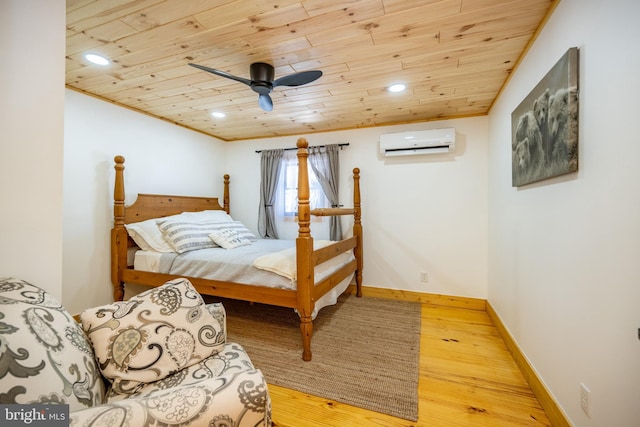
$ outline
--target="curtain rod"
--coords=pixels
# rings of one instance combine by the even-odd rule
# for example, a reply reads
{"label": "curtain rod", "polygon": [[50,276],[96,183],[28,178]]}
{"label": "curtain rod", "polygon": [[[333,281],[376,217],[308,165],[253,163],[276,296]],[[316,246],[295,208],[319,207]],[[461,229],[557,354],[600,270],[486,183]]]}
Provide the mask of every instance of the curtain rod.
{"label": "curtain rod", "polygon": [[[342,144],[336,144],[341,148],[345,146],[349,146],[349,143],[340,143]],[[319,146],[311,146],[307,148],[323,148],[327,146],[325,145],[321,145]],[[296,148],[291,147],[293,148],[285,148],[283,149],[284,151],[297,150],[297,146]],[[265,150],[257,150],[254,152],[259,153],[260,153]]]}

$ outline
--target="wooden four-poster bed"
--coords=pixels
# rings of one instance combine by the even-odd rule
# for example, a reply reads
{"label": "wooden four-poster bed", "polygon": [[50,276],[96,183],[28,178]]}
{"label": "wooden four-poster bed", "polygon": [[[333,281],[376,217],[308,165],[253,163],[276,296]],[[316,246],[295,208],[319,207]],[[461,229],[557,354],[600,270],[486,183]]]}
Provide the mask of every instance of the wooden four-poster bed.
{"label": "wooden four-poster bed", "polygon": [[[114,224],[111,234],[111,273],[114,300],[119,301],[124,300],[124,283],[157,286],[177,277],[186,277],[201,294],[293,308],[299,315],[303,346],[302,358],[307,361],[312,359],[311,340],[313,329],[312,320],[316,312],[316,302],[333,294],[341,294],[351,281],[355,278],[357,297],[363,296],[361,289],[363,261],[360,188],[359,183],[359,168],[353,168],[353,208],[332,208],[310,209],[307,155],[308,142],[303,138],[297,140],[299,168],[298,173],[298,236],[295,242],[295,260],[292,264],[298,274],[291,289],[262,286],[260,279],[246,280],[222,280],[165,272],[150,271],[136,267],[129,254],[138,247],[127,231],[127,227],[134,223],[168,217],[186,212],[213,211],[223,210],[229,215],[229,175],[224,176],[223,207],[217,198],[140,194],[131,206],[125,206],[124,173],[124,157],[115,156],[114,215]],[[336,242],[324,242],[325,246],[314,248],[314,241],[310,231],[311,216],[331,216],[348,215],[353,216],[353,236]],[[345,254],[350,256],[321,278],[316,277],[316,266],[334,261]],[[213,251],[207,248],[192,252]]]}

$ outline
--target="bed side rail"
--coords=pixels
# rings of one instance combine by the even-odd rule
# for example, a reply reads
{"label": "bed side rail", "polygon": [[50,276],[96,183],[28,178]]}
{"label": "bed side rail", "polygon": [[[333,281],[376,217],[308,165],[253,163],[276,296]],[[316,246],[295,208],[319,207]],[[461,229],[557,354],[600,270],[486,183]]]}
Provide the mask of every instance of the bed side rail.
{"label": "bed side rail", "polygon": [[357,247],[358,243],[357,237],[355,236],[334,243],[316,250],[313,253],[313,265],[316,266],[333,258],[341,254]]}

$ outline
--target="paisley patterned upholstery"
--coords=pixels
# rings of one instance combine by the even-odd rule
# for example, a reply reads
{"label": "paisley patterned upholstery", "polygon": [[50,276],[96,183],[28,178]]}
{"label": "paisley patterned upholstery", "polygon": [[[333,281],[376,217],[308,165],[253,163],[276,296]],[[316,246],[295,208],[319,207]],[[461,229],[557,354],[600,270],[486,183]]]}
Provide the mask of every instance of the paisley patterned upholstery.
{"label": "paisley patterned upholstery", "polygon": [[249,359],[243,349],[238,344],[228,344],[220,353],[164,379],[147,385],[132,395],[111,395],[107,404],[81,411],[71,413],[72,425],[88,425],[98,427],[105,427],[125,425],[121,421],[125,419],[146,420],[146,424],[131,424],[133,425],[230,427],[235,426],[270,426],[270,402],[265,382],[261,372],[253,368]]}
{"label": "paisley patterned upholstery", "polygon": [[[254,368],[248,356],[239,344],[226,343],[225,316],[224,308],[219,304],[205,305],[198,315],[192,313],[199,296],[189,300],[192,304],[190,320],[207,318],[215,332],[210,329],[200,337],[206,344],[209,356],[181,357],[175,357],[175,348],[171,362],[176,366],[164,375],[153,374],[158,380],[138,384],[121,394],[116,388],[104,387],[108,383],[100,374],[93,347],[83,331],[66,310],[46,292],[21,280],[13,279],[0,279],[0,403],[58,403],[70,405],[70,426],[164,426],[249,427],[271,425],[271,405],[266,383],[261,372]],[[147,293],[149,300],[156,299],[162,307],[170,311],[177,306],[177,293],[170,291],[152,297]],[[180,297],[193,297],[189,283],[175,282],[166,283],[165,290],[180,289]],[[195,345],[188,334],[179,333],[177,341],[191,349]],[[173,325],[174,329],[191,331],[189,320]],[[149,311],[138,312],[143,324],[148,321]],[[122,308],[120,314],[132,311],[130,305]],[[107,329],[114,326],[113,322],[102,325]],[[155,348],[150,341],[145,345]],[[95,345],[109,346],[108,342]],[[172,338],[168,332],[163,338]],[[153,339],[158,339],[159,334],[155,333]],[[215,346],[207,346],[215,341]]]}
{"label": "paisley patterned upholstery", "polygon": [[73,318],[56,299],[44,291],[24,281],[12,279],[1,279],[0,284],[0,403],[35,404],[63,403],[68,404],[71,411],[102,403],[104,396],[104,384],[94,357],[92,348],[81,328]]}
{"label": "paisley patterned upholstery", "polygon": [[201,296],[186,279],[176,279],[156,288],[152,288],[125,301],[120,301],[100,307],[85,310],[80,316],[83,328],[93,345],[96,358],[103,375],[112,382],[112,389],[118,393],[130,394],[143,384],[161,380],[173,372],[187,367],[217,353],[223,348],[225,341],[224,309],[220,308],[217,316],[208,311]]}

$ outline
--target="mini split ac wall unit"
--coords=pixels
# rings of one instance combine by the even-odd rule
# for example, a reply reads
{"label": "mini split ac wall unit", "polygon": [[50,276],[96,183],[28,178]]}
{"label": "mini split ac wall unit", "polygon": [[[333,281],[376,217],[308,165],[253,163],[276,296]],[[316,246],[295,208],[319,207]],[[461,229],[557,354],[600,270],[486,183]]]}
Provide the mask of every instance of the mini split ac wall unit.
{"label": "mini split ac wall unit", "polygon": [[384,134],[380,135],[380,151],[382,155],[386,157],[395,156],[402,156],[419,155],[443,153],[449,153],[455,150],[455,128],[442,128],[444,129],[422,130],[418,131]]}

